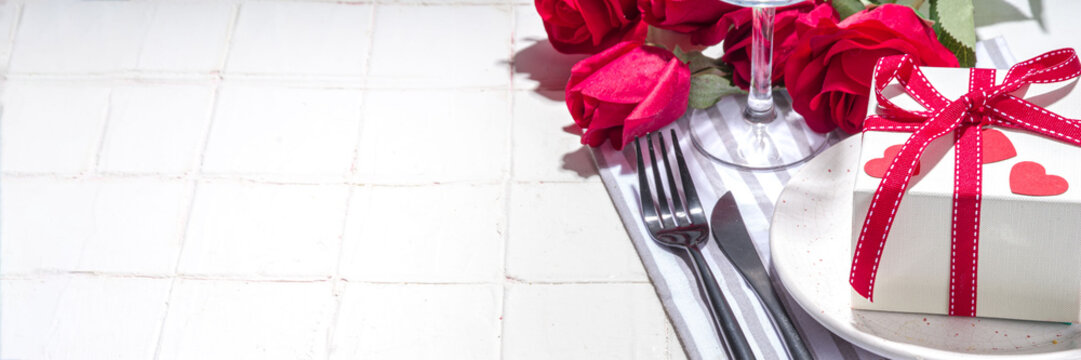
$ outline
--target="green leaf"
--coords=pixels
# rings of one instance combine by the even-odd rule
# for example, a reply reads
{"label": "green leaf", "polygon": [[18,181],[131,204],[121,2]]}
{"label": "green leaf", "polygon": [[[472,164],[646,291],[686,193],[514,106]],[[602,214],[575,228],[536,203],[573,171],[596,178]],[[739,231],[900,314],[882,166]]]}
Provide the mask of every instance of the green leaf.
{"label": "green leaf", "polygon": [[832,7],[837,11],[840,16],[842,20],[849,16],[865,9],[866,7],[861,1],[857,0],[833,0],[831,3]]}
{"label": "green leaf", "polygon": [[933,26],[939,41],[958,57],[960,67],[972,67],[975,63],[975,57],[974,48],[976,40],[974,21],[974,9],[973,0],[930,0],[930,10],[931,20],[935,22]]}
{"label": "green leaf", "polygon": [[690,70],[692,74],[700,72],[707,69],[716,69],[716,60],[697,52],[692,56],[688,65]]}
{"label": "green leaf", "polygon": [[921,7],[924,2],[924,0],[898,0],[893,3],[906,6],[912,8],[918,12],[920,7]]}
{"label": "green leaf", "polygon": [[708,69],[717,69],[718,60],[707,56],[698,51],[686,52],[677,45],[674,50],[673,53],[676,57],[689,66],[690,72],[693,74]]}
{"label": "green leaf", "polygon": [[960,67],[973,67],[975,64],[975,53],[973,48],[967,46],[955,39],[944,31],[939,33],[938,37],[940,42],[948,49],[956,55]]}
{"label": "green leaf", "polygon": [[690,59],[689,58],[689,54],[681,49],[678,45],[676,45],[672,52],[676,57],[684,63],[689,63]]}
{"label": "green leaf", "polygon": [[721,97],[732,94],[742,93],[743,91],[733,85],[719,74],[719,71],[708,71],[691,76],[689,104],[696,109],[704,109],[714,105]]}

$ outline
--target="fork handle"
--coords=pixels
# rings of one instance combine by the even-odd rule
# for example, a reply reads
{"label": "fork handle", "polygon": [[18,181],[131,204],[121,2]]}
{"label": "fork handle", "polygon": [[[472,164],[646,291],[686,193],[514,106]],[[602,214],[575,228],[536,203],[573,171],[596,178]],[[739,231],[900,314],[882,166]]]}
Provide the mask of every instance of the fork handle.
{"label": "fork handle", "polygon": [[701,282],[712,311],[714,321],[722,336],[722,341],[729,358],[738,360],[755,359],[752,350],[735,317],[730,306],[720,289],[699,248],[692,246],[689,250]]}

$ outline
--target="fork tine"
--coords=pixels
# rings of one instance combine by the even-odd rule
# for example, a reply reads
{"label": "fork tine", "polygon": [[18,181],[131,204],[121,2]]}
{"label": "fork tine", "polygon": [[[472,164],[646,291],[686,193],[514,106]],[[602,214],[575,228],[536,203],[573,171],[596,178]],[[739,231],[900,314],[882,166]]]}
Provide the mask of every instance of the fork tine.
{"label": "fork tine", "polygon": [[[662,132],[658,137],[660,141],[660,149],[666,173],[670,191],[672,195],[673,209],[674,217],[673,217],[675,225],[678,226],[681,224],[689,224],[691,223],[687,213],[684,208],[678,192],[676,183],[673,177],[674,171],[670,164],[666,148],[667,148]],[[678,147],[678,142],[673,141]]]}
{"label": "fork tine", "polygon": [[643,217],[648,228],[652,231],[659,224],[656,207],[654,203],[652,195],[649,189],[648,177],[645,172],[645,168],[641,150],[640,139],[635,137],[635,146],[637,161],[637,169],[639,181],[640,198],[643,213]]}
{"label": "fork tine", "polygon": [[692,223],[703,223],[706,221],[704,213],[686,164],[674,129],[671,129],[671,138],[674,143],[674,148],[676,160],[680,175],[687,204],[687,209],[691,218]]}
{"label": "fork tine", "polygon": [[658,168],[660,164],[657,162],[657,158],[654,151],[654,143],[653,138],[656,133],[652,133],[648,135],[647,139],[653,174],[654,182],[657,194],[657,199],[662,227],[666,228],[670,228],[675,226],[672,220],[672,214],[669,205],[669,201],[665,192]]}

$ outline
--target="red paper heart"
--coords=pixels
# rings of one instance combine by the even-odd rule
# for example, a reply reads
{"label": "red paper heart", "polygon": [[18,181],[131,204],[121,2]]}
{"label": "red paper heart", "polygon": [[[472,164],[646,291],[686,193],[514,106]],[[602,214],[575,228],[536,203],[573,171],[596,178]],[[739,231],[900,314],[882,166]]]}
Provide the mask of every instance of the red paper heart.
{"label": "red paper heart", "polygon": [[[882,178],[894,158],[900,150],[903,145],[895,145],[887,148],[884,152],[883,157],[870,160],[865,164],[864,169],[867,174],[876,178]],[[919,175],[920,171],[920,167],[918,162],[915,171],[913,175]]]}
{"label": "red paper heart", "polygon": [[993,129],[984,129],[982,132],[982,162],[985,164],[1009,159],[1016,156],[1016,151],[1011,141],[1000,131]]}
{"label": "red paper heart", "polygon": [[1068,182],[1063,178],[1059,176],[1046,174],[1045,168],[1041,165],[1035,162],[1029,161],[1023,161],[1014,165],[1011,170],[1010,177],[1010,183],[1011,191],[1016,194],[1034,196],[1051,196],[1065,193],[1068,189]]}

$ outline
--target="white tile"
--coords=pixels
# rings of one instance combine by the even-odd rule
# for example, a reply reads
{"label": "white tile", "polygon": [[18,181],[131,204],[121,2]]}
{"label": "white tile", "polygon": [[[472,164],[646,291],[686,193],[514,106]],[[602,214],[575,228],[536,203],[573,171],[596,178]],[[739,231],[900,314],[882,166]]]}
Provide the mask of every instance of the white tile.
{"label": "white tile", "polygon": [[232,73],[275,73],[361,76],[363,72],[371,41],[370,28],[372,6],[363,4],[327,4],[296,2],[250,2],[242,5],[230,52],[226,71]]}
{"label": "white tile", "polygon": [[267,87],[227,86],[221,89],[202,168],[204,173],[221,174],[259,174],[301,177],[325,176],[340,177],[349,173],[361,118],[361,91]]}
{"label": "white tile", "polygon": [[157,3],[138,58],[138,69],[145,70],[180,72],[205,72],[220,71],[224,60],[229,27],[234,18],[234,4],[224,3],[196,2],[198,3]]}
{"label": "white tile", "polygon": [[376,8],[372,56],[368,80],[370,86],[387,88],[426,87],[508,87],[510,82],[509,60],[510,52],[510,34],[512,15],[509,7],[474,6],[417,6],[385,5]]}
{"label": "white tile", "polygon": [[642,264],[602,184],[598,183],[552,183],[548,184],[514,184],[511,191],[509,217],[509,236],[507,240],[507,275],[527,281],[647,280]]}
{"label": "white tile", "polygon": [[510,359],[589,359],[610,358],[633,359],[658,359],[666,357],[665,315],[651,284],[589,284],[535,285],[515,284],[508,287],[505,301],[503,357]]}
{"label": "white tile", "polygon": [[157,279],[78,277],[57,276],[44,279],[12,280],[0,280],[0,301],[3,305],[0,309],[0,359],[153,359],[160,326],[165,314],[167,296],[171,279]]}
{"label": "white tile", "polygon": [[78,173],[89,169],[100,144],[100,137],[103,130],[108,104],[109,92],[108,88],[61,85],[46,85],[12,82],[6,85],[4,100],[5,108],[0,124],[0,162],[4,171],[33,172]]}
{"label": "white tile", "polygon": [[152,4],[146,3],[110,1],[90,1],[86,2],[33,2],[25,4],[21,22],[16,39],[11,66],[12,73],[94,73],[111,72],[135,69],[138,60],[140,46],[147,33],[152,13]]}
{"label": "white tile", "polygon": [[346,209],[348,191],[345,186],[226,184],[200,183],[197,188],[186,239],[178,270],[182,274],[225,276],[328,277],[334,273]]}
{"label": "white tile", "polygon": [[159,356],[160,360],[181,359],[321,359],[326,357],[327,331],[335,307],[329,282],[258,282],[178,280],[175,286],[163,328]]}
{"label": "white tile", "polygon": [[505,225],[503,185],[438,185],[416,187],[378,186],[354,191],[343,250],[341,270],[343,277],[351,280],[391,282],[494,282],[502,279],[503,235]]}
{"label": "white tile", "polygon": [[556,51],[549,42],[540,17],[534,5],[514,6],[515,16],[514,49],[515,53],[513,58],[514,68],[514,89],[528,89],[563,90],[570,76],[571,67],[575,64],[589,56],[580,54],[563,54]]}
{"label": "white tile", "polygon": [[501,181],[509,170],[509,130],[510,106],[507,91],[406,91],[384,90],[368,92],[365,96],[364,125],[358,151],[357,173],[360,181],[386,183],[458,181]]}
{"label": "white tile", "polygon": [[563,91],[514,91],[514,117],[513,137],[514,145],[513,178],[519,181],[599,181],[596,166],[587,146],[581,144],[577,128],[562,99]]}
{"label": "white tile", "polygon": [[213,101],[213,89],[208,86],[182,86],[157,85],[114,88],[111,98],[108,124],[99,159],[98,170],[110,172],[183,174],[193,171],[201,152]]}
{"label": "white tile", "polygon": [[330,359],[499,359],[501,294],[499,285],[394,285],[349,284],[342,299],[341,309],[331,347]]}
{"label": "white tile", "polygon": [[4,227],[0,227],[0,268],[6,274],[42,271],[97,271],[144,274],[169,274],[173,272],[180,247],[182,219],[190,203],[190,185],[182,182],[163,182],[148,180],[72,181],[4,178],[0,193],[0,210],[3,214]]}

